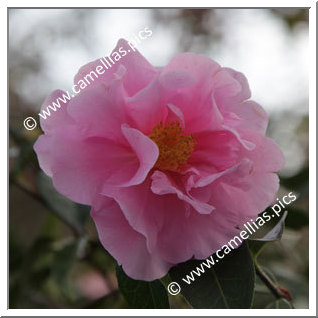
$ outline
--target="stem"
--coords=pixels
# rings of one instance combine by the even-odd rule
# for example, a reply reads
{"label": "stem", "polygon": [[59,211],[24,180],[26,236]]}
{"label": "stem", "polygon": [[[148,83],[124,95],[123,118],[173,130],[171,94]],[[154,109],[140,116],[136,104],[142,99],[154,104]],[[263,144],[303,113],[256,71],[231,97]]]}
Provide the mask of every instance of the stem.
{"label": "stem", "polygon": [[44,205],[45,205],[45,201],[43,200],[41,196],[34,192],[28,189],[21,185],[22,184],[18,182],[13,178],[11,178],[10,182],[15,186],[26,194],[30,196],[35,200],[36,200]]}
{"label": "stem", "polygon": [[[17,181],[12,177],[12,178],[10,181],[12,185],[13,185],[35,200],[40,203],[46,208],[50,210],[52,210],[52,209],[48,207],[45,200],[38,194],[26,188]],[[81,237],[83,233],[79,233],[70,223],[60,217],[60,215],[56,213],[54,213],[55,218],[56,217],[62,222],[68,226],[72,231],[75,237]]]}
{"label": "stem", "polygon": [[278,301],[280,299],[285,299],[291,306],[293,309],[295,308],[292,302],[291,296],[288,290],[285,289],[274,283],[259,265],[255,261],[255,265],[256,273],[259,277],[272,293]]}

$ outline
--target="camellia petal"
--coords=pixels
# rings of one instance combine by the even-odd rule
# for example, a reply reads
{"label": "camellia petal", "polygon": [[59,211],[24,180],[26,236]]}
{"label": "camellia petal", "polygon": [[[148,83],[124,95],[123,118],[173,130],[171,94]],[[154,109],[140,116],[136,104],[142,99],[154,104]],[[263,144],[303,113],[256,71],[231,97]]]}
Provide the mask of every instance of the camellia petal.
{"label": "camellia petal", "polygon": [[[232,69],[222,67],[214,61],[202,55],[191,53],[178,54],[165,67],[154,67],[134,48],[124,40],[120,40],[112,53],[117,56],[116,62],[78,94],[46,119],[41,118],[41,126],[44,131],[34,145],[40,166],[53,180],[53,184],[58,191],[74,201],[92,206],[91,215],[94,220],[101,243],[132,278],[149,281],[165,276],[172,266],[190,259],[203,259],[214,253],[235,236],[244,223],[255,217],[275,200],[279,184],[278,173],[284,165],[284,157],[276,143],[265,135],[269,117],[260,105],[249,99],[251,95],[247,79],[243,74]],[[92,76],[102,61],[98,59],[80,68],[74,80],[76,84],[88,76]],[[65,92],[55,91],[47,98],[42,107],[42,112]],[[127,52],[119,58],[115,52]]]}

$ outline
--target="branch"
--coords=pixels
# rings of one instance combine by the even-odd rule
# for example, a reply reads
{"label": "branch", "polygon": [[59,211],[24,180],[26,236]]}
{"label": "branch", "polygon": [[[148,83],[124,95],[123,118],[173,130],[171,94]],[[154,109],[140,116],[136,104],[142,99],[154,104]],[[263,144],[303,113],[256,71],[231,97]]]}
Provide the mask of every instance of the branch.
{"label": "branch", "polygon": [[[42,204],[45,208],[50,210],[51,212],[52,210],[52,209],[48,207],[46,201],[38,194],[26,188],[17,181],[16,180],[13,176],[10,181],[11,184],[15,186],[29,196],[38,202]],[[72,224],[66,221],[65,219],[61,218],[59,214],[58,213],[54,213],[54,216],[58,218],[61,222],[67,225],[72,231],[75,237],[79,238],[80,237],[84,234],[83,233],[79,233],[72,225]]]}
{"label": "branch", "polygon": [[285,288],[278,285],[274,283],[259,265],[255,261],[255,265],[256,273],[259,277],[272,293],[275,297],[277,299],[284,299],[290,304],[293,309],[295,309],[295,308],[292,302],[292,296],[290,292]]}

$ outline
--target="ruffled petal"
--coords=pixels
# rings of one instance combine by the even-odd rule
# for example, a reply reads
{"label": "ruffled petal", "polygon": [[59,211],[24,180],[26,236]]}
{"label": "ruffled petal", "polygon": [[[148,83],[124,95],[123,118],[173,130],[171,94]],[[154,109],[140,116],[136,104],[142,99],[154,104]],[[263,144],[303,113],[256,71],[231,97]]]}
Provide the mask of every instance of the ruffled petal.
{"label": "ruffled petal", "polygon": [[99,237],[100,240],[105,249],[112,255],[123,268],[127,275],[137,280],[143,280],[150,281],[163,277],[168,271],[173,264],[164,261],[158,253],[154,251],[150,253],[147,248],[145,237],[130,226],[117,203],[113,200],[105,197],[98,199],[98,208],[92,208],[91,215],[95,222]]}
{"label": "ruffled petal", "polygon": [[167,198],[159,197],[150,190],[151,182],[150,178],[148,178],[141,184],[136,186],[123,188],[113,187],[103,187],[102,194],[112,198],[117,202],[124,214],[126,219],[133,229],[141,234],[146,238],[148,251],[153,251],[156,245],[158,232],[160,231],[164,216],[165,210],[164,210]]}
{"label": "ruffled petal", "polygon": [[251,130],[264,135],[266,131],[268,123],[268,116],[264,110],[260,105],[253,101],[246,101],[239,104],[232,105],[227,109],[230,111],[224,114],[225,122],[225,126],[230,126],[234,128],[239,131],[246,130]]}
{"label": "ruffled petal", "polygon": [[222,171],[233,166],[238,162],[241,149],[241,145],[233,134],[228,131],[221,130],[217,131],[207,131],[192,135],[196,142],[195,150],[190,157],[188,161],[189,165],[195,167],[201,171],[216,172]]}
{"label": "ruffled petal", "polygon": [[217,63],[204,56],[191,53],[186,53],[175,56],[167,66],[162,69],[162,73],[174,70],[180,70],[187,71],[194,78],[195,83],[185,89],[180,89],[176,95],[170,97],[169,102],[180,109],[182,111],[186,125],[186,132],[191,134],[197,132],[208,130],[217,129],[220,125],[223,119],[221,114],[213,97],[214,77],[221,68]]}
{"label": "ruffled petal", "polygon": [[[90,87],[103,83],[107,85],[114,79],[114,74],[118,69],[120,65],[123,65],[127,71],[127,75],[124,80],[124,88],[130,97],[149,84],[150,82],[158,72],[135,48],[132,48],[126,40],[120,38],[115,48],[110,55],[114,63],[113,63],[107,58],[106,58],[110,64],[110,67],[105,60],[98,59],[81,67],[74,79],[75,85],[93,71],[97,76],[93,74],[90,76],[94,78],[93,82],[90,79]],[[99,66],[106,71],[102,74],[99,74],[95,69]],[[103,62],[109,68],[107,69],[103,66]],[[117,61],[112,56],[117,55]],[[118,58],[119,54],[120,58]]]}
{"label": "ruffled petal", "polygon": [[158,237],[157,248],[164,259],[169,262],[180,263],[193,258],[200,259],[206,258],[214,253],[230,240],[239,231],[235,228],[236,224],[232,220],[221,216],[222,211],[216,214],[214,210],[211,214],[199,214],[190,206],[189,211],[185,216],[185,212],[178,207],[177,200],[174,202],[170,200],[169,210],[169,214],[167,214],[160,233]]}
{"label": "ruffled petal", "polygon": [[125,109],[124,100],[125,94],[121,80],[115,80],[107,87],[103,84],[88,88],[76,96],[69,102],[68,108],[68,112],[72,118],[85,134],[87,137],[94,136],[98,136],[120,141],[123,137],[121,131],[121,126],[125,119]]}
{"label": "ruffled petal", "polygon": [[186,193],[170,178],[164,173],[160,171],[155,171],[151,177],[152,181],[151,188],[152,192],[159,195],[174,194],[180,199],[191,205],[196,211],[202,214],[207,214],[211,213],[214,209],[214,207],[204,202],[197,200],[188,193]]}
{"label": "ruffled petal", "polygon": [[251,93],[247,79],[243,73],[234,70],[230,68],[223,68],[223,70],[229,74],[236,82],[240,84],[239,88],[236,92],[236,94],[230,96],[226,96],[226,97],[230,97],[236,101],[237,102],[242,102],[250,98],[251,97]]}
{"label": "ruffled petal", "polygon": [[[53,182],[56,188],[64,195],[77,202],[90,205],[95,194],[101,192],[104,186],[108,186],[117,187],[137,184],[142,182],[151,168],[154,164],[158,155],[157,147],[148,137],[144,136],[140,133],[126,129],[125,133],[129,140],[126,144],[121,144],[105,138],[99,137],[93,137],[87,138],[74,126],[64,128],[55,133],[52,140],[51,147],[51,171],[53,175]],[[141,148],[145,149],[145,153],[141,154]]]}
{"label": "ruffled petal", "polygon": [[279,187],[279,179],[275,173],[263,173],[254,171],[244,178],[237,179],[227,175],[218,186],[212,185],[210,189],[211,191],[211,201],[216,207],[216,215],[218,211],[222,211],[226,217],[231,217],[239,226],[253,218],[256,218],[258,214],[265,210],[268,206],[272,204],[274,200]]}
{"label": "ruffled petal", "polygon": [[[55,130],[66,125],[72,124],[73,120],[69,115],[67,111],[68,104],[69,102],[68,98],[64,98],[63,95],[67,96],[67,92],[60,90],[55,90],[47,97],[41,107],[41,110],[39,114],[40,118],[40,123],[42,130],[46,133],[51,133]],[[65,103],[58,99],[61,98],[65,101]]]}
{"label": "ruffled petal", "polygon": [[245,131],[241,133],[243,137],[251,142],[256,145],[255,149],[251,151],[245,152],[243,151],[244,154],[240,154],[240,156],[244,155],[245,156],[254,162],[255,168],[257,171],[266,172],[278,172],[283,168],[285,164],[285,160],[284,156],[282,152],[276,143],[271,139],[267,137],[260,134],[254,133],[250,131]]}
{"label": "ruffled petal", "polygon": [[[144,135],[139,131],[135,129],[131,128],[126,125],[122,125],[122,131],[131,147],[135,153],[139,161],[139,167],[137,171],[133,177],[127,182],[121,185],[121,187],[126,187],[139,184],[143,182],[149,172],[154,166],[156,162],[159,155],[159,150],[157,146],[151,139]],[[126,163],[128,166],[129,162]]]}
{"label": "ruffled petal", "polygon": [[34,145],[33,147],[37,155],[40,167],[48,176],[52,177],[52,172],[51,168],[52,164],[51,149],[52,149],[51,145],[52,141],[50,140],[53,138],[47,135],[41,135],[37,140]]}
{"label": "ruffled petal", "polygon": [[165,121],[168,115],[172,110],[177,116],[181,116],[181,111],[175,106],[167,106],[169,105],[173,105],[168,102],[178,93],[178,91],[193,84],[194,80],[189,73],[182,71],[168,71],[162,73],[157,77],[146,87],[133,96],[126,98],[127,108],[127,114],[129,114],[130,121],[128,121],[131,125],[137,128],[146,134],[149,134],[154,126],[158,124]]}
{"label": "ruffled petal", "polygon": [[126,98],[126,106],[128,117],[128,121],[129,125],[138,129],[144,133],[149,135],[153,127],[163,120],[165,112],[164,108],[165,108],[164,104],[162,101],[161,88],[157,78],[150,83],[147,87],[140,91],[132,97]]}

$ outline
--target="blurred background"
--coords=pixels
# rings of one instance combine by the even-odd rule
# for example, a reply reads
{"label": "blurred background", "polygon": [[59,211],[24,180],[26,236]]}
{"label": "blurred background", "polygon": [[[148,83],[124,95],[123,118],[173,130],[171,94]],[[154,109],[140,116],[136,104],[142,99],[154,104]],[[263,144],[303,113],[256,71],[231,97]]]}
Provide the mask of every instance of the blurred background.
{"label": "blurred background", "polygon": [[[66,90],[71,88],[73,77],[81,66],[90,61],[109,54],[115,46],[119,38],[131,39],[146,27],[153,31],[152,36],[142,41],[137,48],[154,66],[163,66],[176,54],[187,51],[205,54],[222,65],[243,72],[249,80],[253,99],[262,105],[271,117],[268,133],[280,146],[286,156],[286,165],[281,174],[281,185],[278,198],[291,191],[298,195],[297,201],[290,207],[282,240],[267,245],[259,258],[259,262],[278,283],[292,292],[295,308],[308,308],[308,110],[308,9],[278,9],[64,9],[9,9],[9,148],[10,179],[9,224],[10,228],[9,247],[9,308],[128,308],[127,304],[118,290],[115,272],[115,262],[99,244],[94,226],[89,216],[89,208],[73,203],[57,193],[48,178],[41,173],[32,146],[41,132],[39,127],[32,131],[25,130],[23,120],[30,115],[37,119],[41,105],[48,94],[58,88]],[[257,281],[254,308],[273,308],[273,298],[264,285]],[[187,303],[180,297],[171,297],[172,308],[188,308]]]}

